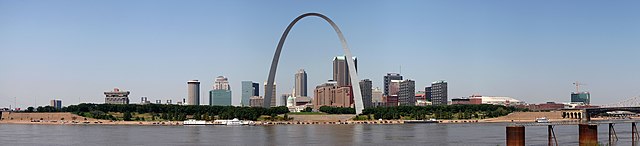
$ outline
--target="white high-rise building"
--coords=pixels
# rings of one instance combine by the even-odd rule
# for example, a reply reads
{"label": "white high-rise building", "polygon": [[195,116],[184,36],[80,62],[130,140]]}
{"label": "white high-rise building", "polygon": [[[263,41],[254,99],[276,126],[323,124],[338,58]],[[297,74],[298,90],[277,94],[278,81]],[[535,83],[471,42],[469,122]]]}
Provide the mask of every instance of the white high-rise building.
{"label": "white high-rise building", "polygon": [[213,90],[231,90],[230,87],[229,83],[227,78],[223,76],[218,76],[215,80],[213,87]]}

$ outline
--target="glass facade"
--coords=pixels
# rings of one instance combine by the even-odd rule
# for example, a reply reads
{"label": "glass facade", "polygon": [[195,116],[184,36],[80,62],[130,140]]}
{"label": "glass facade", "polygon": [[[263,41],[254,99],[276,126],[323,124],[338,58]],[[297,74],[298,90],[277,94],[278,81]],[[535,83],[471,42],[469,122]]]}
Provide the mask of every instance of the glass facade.
{"label": "glass facade", "polygon": [[231,102],[232,98],[231,90],[224,90],[218,89],[220,90],[211,90],[209,96],[210,94],[210,101],[209,105],[227,106],[231,106]]}
{"label": "glass facade", "polygon": [[586,104],[590,104],[590,93],[588,92],[583,92],[577,93],[573,92],[571,95],[571,102],[581,102]]}

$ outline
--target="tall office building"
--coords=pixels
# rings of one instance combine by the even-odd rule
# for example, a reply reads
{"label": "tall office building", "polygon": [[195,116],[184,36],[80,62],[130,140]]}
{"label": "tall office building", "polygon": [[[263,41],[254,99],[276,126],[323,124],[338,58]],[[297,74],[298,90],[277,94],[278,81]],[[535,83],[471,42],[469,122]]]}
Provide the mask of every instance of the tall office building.
{"label": "tall office building", "polygon": [[253,96],[259,96],[260,92],[259,83],[252,83],[253,89]]}
{"label": "tall office building", "polygon": [[215,106],[213,105],[220,106],[231,106],[232,102],[232,91],[230,90],[218,89],[214,89],[209,92],[209,105]]}
{"label": "tall office building", "polygon": [[364,108],[368,108],[372,107],[372,81],[369,79],[364,79],[359,82],[361,91]]}
{"label": "tall office building", "polygon": [[400,82],[399,88],[400,88],[398,95],[398,101],[399,105],[408,106],[415,106],[415,101],[416,103],[415,96],[415,81],[407,79]]}
{"label": "tall office building", "polygon": [[56,109],[61,109],[62,107],[62,100],[58,99],[53,99],[55,100],[51,100],[51,106],[55,108]]}
{"label": "tall office building", "polygon": [[293,96],[298,97],[307,96],[307,74],[304,69],[300,69],[295,75],[295,95]]}
{"label": "tall office building", "polygon": [[[272,107],[276,107],[276,102],[277,104],[276,99],[277,101],[276,92],[276,84],[274,81],[273,88],[271,95],[272,94],[271,98],[272,97],[270,101],[270,106]],[[267,86],[267,82],[264,82],[264,87],[266,90]],[[267,94],[265,89],[264,97],[266,97],[266,96],[268,93]]]}
{"label": "tall office building", "polygon": [[223,76],[218,76],[215,80],[213,87],[213,90],[221,89],[224,90],[231,90],[230,87],[229,83],[227,78]]}
{"label": "tall office building", "polygon": [[384,77],[384,81],[383,85],[384,90],[383,95],[386,96],[390,95],[389,92],[389,84],[390,84],[392,80],[403,80],[403,77],[398,73],[387,73],[386,77],[385,75]]}
{"label": "tall office building", "polygon": [[[350,86],[351,84],[348,66],[347,64],[346,57],[344,56],[338,56],[333,58],[333,80],[337,82],[338,86]],[[356,71],[357,73],[357,58],[354,56],[353,58],[355,66]]]}
{"label": "tall office building", "polygon": [[130,91],[120,91],[120,89],[116,88],[114,88],[113,91],[110,91],[104,92],[105,96],[105,103],[108,104],[129,104],[129,100],[128,96],[130,93]]}
{"label": "tall office building", "polygon": [[429,91],[426,91],[427,95],[427,98],[429,98],[428,96],[430,92],[432,105],[447,105],[448,99],[448,93],[447,86],[447,82],[443,80],[439,80],[441,81],[436,81],[432,83]]}
{"label": "tall office building", "polygon": [[250,99],[252,96],[256,96],[255,93],[256,88],[253,86],[257,83],[255,83],[251,81],[242,81],[241,84],[242,88],[241,95],[241,105],[244,106],[250,106]]}
{"label": "tall office building", "polygon": [[588,105],[590,104],[590,93],[588,92],[572,92],[571,95],[571,102],[581,102]]}
{"label": "tall office building", "polygon": [[188,105],[200,105],[200,82],[197,80],[191,80],[187,82],[188,86]]}

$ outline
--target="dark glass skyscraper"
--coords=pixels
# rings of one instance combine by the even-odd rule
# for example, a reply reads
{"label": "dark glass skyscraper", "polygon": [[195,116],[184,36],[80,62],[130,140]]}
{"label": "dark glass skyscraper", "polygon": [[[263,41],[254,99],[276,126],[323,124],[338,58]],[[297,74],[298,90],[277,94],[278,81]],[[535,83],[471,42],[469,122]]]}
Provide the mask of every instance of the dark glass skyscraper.
{"label": "dark glass skyscraper", "polygon": [[369,79],[364,79],[359,82],[362,96],[363,99],[363,103],[365,109],[366,108],[372,107],[372,81]]}
{"label": "dark glass skyscraper", "polygon": [[448,99],[448,93],[447,86],[447,82],[443,80],[439,80],[441,81],[436,81],[431,84],[431,99],[432,105],[447,105]]}
{"label": "dark glass skyscraper", "polygon": [[[346,58],[345,56],[338,56],[333,59],[333,80],[337,82],[338,86],[349,86],[351,85],[349,71],[347,63]],[[357,58],[354,56],[353,58],[355,66],[356,71],[357,73]]]}

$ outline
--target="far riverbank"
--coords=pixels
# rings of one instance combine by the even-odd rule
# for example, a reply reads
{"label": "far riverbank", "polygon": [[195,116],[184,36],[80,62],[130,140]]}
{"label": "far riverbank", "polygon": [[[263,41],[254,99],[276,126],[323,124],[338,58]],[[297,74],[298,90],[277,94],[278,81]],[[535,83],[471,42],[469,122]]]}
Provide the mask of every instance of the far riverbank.
{"label": "far riverbank", "polygon": [[[29,124],[52,125],[85,125],[89,124],[94,125],[163,125],[168,126],[183,125],[183,121],[120,121],[102,120],[83,117],[70,113],[63,112],[57,113],[27,113],[3,112],[0,124]],[[331,125],[336,124],[404,124],[406,120],[350,120],[356,115],[289,115],[294,119],[289,121],[255,121],[256,125],[298,125],[321,124],[327,124]],[[496,118],[484,119],[456,120],[437,120],[437,123],[448,123],[452,124],[459,123],[499,123],[522,122],[535,122],[535,118],[546,117],[552,122],[559,121],[569,121],[572,119],[563,119],[560,112],[515,112],[508,115]]]}

